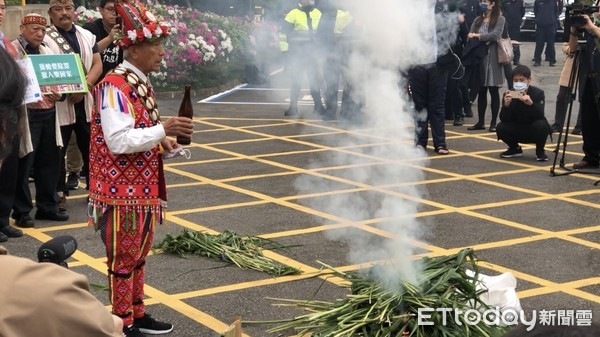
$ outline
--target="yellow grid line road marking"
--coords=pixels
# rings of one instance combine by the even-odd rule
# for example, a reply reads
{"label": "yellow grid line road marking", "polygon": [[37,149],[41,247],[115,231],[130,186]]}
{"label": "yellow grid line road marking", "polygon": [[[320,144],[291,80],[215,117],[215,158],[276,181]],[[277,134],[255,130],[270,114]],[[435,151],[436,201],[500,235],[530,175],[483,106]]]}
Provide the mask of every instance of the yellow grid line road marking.
{"label": "yellow grid line road marking", "polygon": [[[352,185],[357,185],[371,190],[398,196],[410,200],[419,202],[439,208],[458,212],[467,215],[510,226],[540,234],[546,234],[552,232],[537,229],[537,228],[489,216],[452,207],[439,203],[417,198],[400,193],[394,192],[364,184],[348,180],[308,171],[291,166],[278,163],[272,163],[269,161],[255,158],[255,160],[280,167],[286,169],[311,174],[332,180],[336,180],[342,182]],[[488,183],[495,186],[503,188],[512,187],[510,186],[490,181],[473,178],[465,177],[465,179],[484,183]],[[514,187],[519,191],[525,193],[536,194],[547,197],[552,198],[551,194],[528,190]],[[244,157],[248,156],[225,150],[219,149],[214,150],[235,156]],[[449,174],[439,170],[429,169],[441,174]],[[317,216],[327,218],[327,215],[322,212]],[[242,191],[253,192],[242,189],[236,189],[242,193],[248,194]],[[461,175],[452,173],[452,175],[458,178],[462,177]],[[308,209],[308,214],[314,214],[314,210]],[[567,236],[565,239],[570,240]]]}
{"label": "yellow grid line road marking", "polygon": [[[534,169],[539,170],[540,168],[527,165],[523,166],[527,169]],[[548,236],[552,236],[553,232],[549,231],[545,231],[547,232],[545,235]],[[470,215],[474,215],[478,217],[482,217],[482,215],[476,214],[469,214],[469,212],[468,212],[464,214]],[[584,292],[580,292],[582,293],[578,293],[578,295],[590,295]],[[506,186],[502,184],[498,184],[500,185],[500,187],[506,188]],[[544,196],[544,193],[539,192],[538,195],[543,196]],[[235,156],[239,156],[242,157],[243,155],[241,156],[238,154],[233,153]],[[550,195],[546,193],[545,197],[550,197]],[[537,194],[536,193],[532,193],[527,190],[526,192],[533,194]],[[448,174],[447,172],[443,172],[442,174]],[[536,238],[540,239],[540,235]],[[487,157],[486,157],[482,159],[487,159]],[[447,207],[447,209],[452,209],[448,207]],[[483,216],[484,218],[487,216]],[[540,231],[543,233],[544,231]],[[547,283],[550,284],[551,286],[551,283]],[[503,223],[506,224],[506,222]],[[332,149],[335,150],[337,149]],[[247,157],[249,156],[244,156]],[[497,219],[492,219],[495,220]]]}
{"label": "yellow grid line road marking", "polygon": [[255,200],[257,201],[241,202],[243,203],[225,204],[217,205],[213,206],[203,207],[192,209],[188,209],[176,211],[167,212],[167,220],[169,220],[169,217],[173,215],[180,215],[187,214],[204,212],[234,208],[258,205],[270,203],[269,201],[265,200]]}
{"label": "yellow grid line road marking", "polygon": [[[481,262],[487,268],[504,273],[505,272],[511,272],[516,277],[532,283],[541,285],[550,289],[541,291],[543,293],[550,293],[548,290],[555,290],[551,292],[560,292],[593,302],[600,303],[600,296],[595,295],[578,289],[572,288],[572,282],[560,284],[518,271],[496,264],[485,262]],[[536,291],[530,291],[531,294],[536,294]]]}
{"label": "yellow grid line road marking", "polygon": [[[151,297],[156,303],[160,303],[211,329],[217,332],[222,332],[226,330],[229,325],[224,323],[209,315],[175,298],[171,295],[165,293],[145,283],[144,289],[145,295]],[[96,270],[105,275],[107,268],[106,264],[99,262],[100,261],[78,250],[73,255],[74,258],[84,263],[88,266]],[[36,239],[44,243],[52,238],[36,229],[25,229],[26,233]],[[244,334],[244,336],[249,337],[249,336]]]}

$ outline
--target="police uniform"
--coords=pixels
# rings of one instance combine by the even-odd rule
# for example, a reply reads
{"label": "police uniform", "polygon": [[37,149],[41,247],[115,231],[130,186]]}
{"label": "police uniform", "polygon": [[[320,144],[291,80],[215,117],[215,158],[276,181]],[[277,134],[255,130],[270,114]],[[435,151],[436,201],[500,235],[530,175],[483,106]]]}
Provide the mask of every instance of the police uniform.
{"label": "police uniform", "polygon": [[321,102],[320,88],[318,81],[318,65],[316,51],[315,32],[318,27],[322,14],[318,9],[313,6],[300,4],[298,7],[293,9],[286,15],[283,30],[286,35],[289,49],[288,53],[290,64],[291,85],[290,90],[290,107],[284,114],[290,116],[298,114],[297,106],[300,93],[301,77],[304,73],[308,76],[310,90],[314,103],[314,112],[321,114],[324,109]]}

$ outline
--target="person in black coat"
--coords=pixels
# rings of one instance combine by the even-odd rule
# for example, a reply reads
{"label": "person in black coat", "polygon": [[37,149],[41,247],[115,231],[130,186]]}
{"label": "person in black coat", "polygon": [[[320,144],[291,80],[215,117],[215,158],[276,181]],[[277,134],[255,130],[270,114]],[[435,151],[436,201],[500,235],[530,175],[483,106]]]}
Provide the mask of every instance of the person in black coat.
{"label": "person in black coat", "polygon": [[531,79],[531,70],[527,67],[523,65],[518,65],[513,70],[513,79],[515,91],[509,91],[504,94],[502,108],[500,112],[500,118],[501,122],[497,125],[497,137],[510,147],[499,155],[503,158],[523,157],[523,151],[519,143],[532,143],[536,144],[536,159],[539,161],[547,161],[548,157],[545,153],[544,149],[547,138],[550,133],[550,126],[544,115],[544,107],[545,95],[543,90],[530,85]]}
{"label": "person in black coat", "polygon": [[465,70],[460,61],[465,46],[467,42],[467,35],[470,29],[467,25],[463,13],[458,16],[459,24],[459,28],[456,42],[451,47],[452,55],[455,61],[448,70],[447,88],[445,105],[446,107],[446,120],[454,120],[453,125],[458,126],[462,126],[466,115],[472,118],[471,105],[469,95],[468,87],[464,85],[462,79],[465,74]]}
{"label": "person in black coat", "polygon": [[[525,5],[523,0],[504,0],[502,3],[502,8],[503,14],[506,20],[508,29],[508,34],[511,39],[515,41],[520,41],[520,34],[522,19],[525,14]],[[518,66],[520,59],[520,49],[518,44],[513,44],[513,55],[514,53],[513,64]]]}
{"label": "person in black coat", "polygon": [[[582,15],[586,23],[580,28],[586,31],[585,36],[586,41],[585,46],[581,51],[580,58],[580,64],[578,77],[579,83],[579,96],[583,143],[582,149],[585,156],[578,162],[574,163],[573,169],[588,169],[600,167],[600,101],[598,96],[600,91],[600,54],[597,50],[597,44],[600,37],[600,29],[588,15]],[[578,34],[572,25],[570,29],[569,50],[576,50],[578,43]]]}
{"label": "person in black coat", "polygon": [[428,125],[430,126],[435,153],[446,156],[449,152],[446,142],[445,123],[445,107],[448,73],[456,58],[444,43],[455,44],[451,39],[456,37],[459,27],[458,19],[449,26],[447,20],[452,16],[447,16],[451,11],[456,9],[456,2],[452,0],[428,0],[431,7],[429,19],[435,22],[436,29],[427,38],[427,42],[437,53],[431,53],[427,59],[421,60],[421,64],[414,66],[408,70],[409,85],[416,112],[425,112],[416,116],[415,138],[416,145],[425,149],[428,143],[429,133]]}
{"label": "person in black coat", "polygon": [[479,0],[461,0],[459,5],[459,9],[465,16],[466,26],[470,28],[473,23],[475,19],[483,14],[481,9]]}

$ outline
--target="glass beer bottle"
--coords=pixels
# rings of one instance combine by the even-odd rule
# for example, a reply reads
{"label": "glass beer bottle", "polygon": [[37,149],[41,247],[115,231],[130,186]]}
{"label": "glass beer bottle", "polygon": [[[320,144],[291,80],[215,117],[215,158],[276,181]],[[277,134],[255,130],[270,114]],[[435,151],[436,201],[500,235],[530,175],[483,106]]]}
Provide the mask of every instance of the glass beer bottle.
{"label": "glass beer bottle", "polygon": [[[191,99],[191,88],[188,84],[185,87],[185,92],[179,109],[178,116],[183,117],[193,118],[193,109]],[[191,137],[177,136],[177,143],[184,145],[189,145],[191,142]]]}

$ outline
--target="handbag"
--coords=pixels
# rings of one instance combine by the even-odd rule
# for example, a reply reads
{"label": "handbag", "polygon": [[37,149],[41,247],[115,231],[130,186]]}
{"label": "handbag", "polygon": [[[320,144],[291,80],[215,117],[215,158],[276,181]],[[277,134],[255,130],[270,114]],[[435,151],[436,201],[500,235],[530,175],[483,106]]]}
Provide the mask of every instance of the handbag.
{"label": "handbag", "polygon": [[504,64],[512,62],[514,57],[512,43],[507,31],[507,26],[505,22],[503,33],[501,38],[497,40],[498,52],[498,61],[500,64]]}

